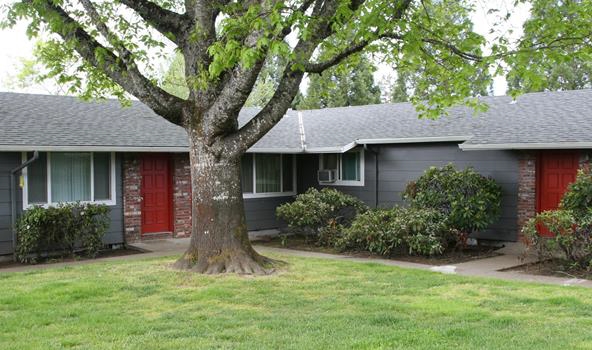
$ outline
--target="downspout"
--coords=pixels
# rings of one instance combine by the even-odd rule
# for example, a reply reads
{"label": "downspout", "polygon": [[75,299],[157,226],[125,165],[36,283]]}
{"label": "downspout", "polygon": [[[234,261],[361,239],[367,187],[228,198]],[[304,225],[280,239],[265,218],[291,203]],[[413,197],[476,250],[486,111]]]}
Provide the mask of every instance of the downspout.
{"label": "downspout", "polygon": [[17,212],[16,208],[17,202],[16,200],[17,194],[15,177],[20,171],[28,166],[39,158],[39,154],[38,151],[34,151],[33,157],[27,160],[23,163],[11,170],[10,175],[10,188],[11,210],[11,220],[12,238],[13,258],[16,259],[16,218]]}
{"label": "downspout", "polygon": [[375,176],[375,180],[374,191],[375,189],[374,198],[374,207],[378,209],[379,200],[378,202],[379,189],[378,185],[379,179],[379,171],[378,158],[379,152],[376,150],[369,148],[367,144],[363,145],[365,151],[367,151],[373,154],[374,154]]}

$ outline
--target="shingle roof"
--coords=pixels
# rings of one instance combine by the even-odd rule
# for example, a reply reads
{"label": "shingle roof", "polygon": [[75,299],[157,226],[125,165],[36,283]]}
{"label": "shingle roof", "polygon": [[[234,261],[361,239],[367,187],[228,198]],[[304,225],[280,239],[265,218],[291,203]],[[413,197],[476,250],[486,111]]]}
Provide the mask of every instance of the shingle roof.
{"label": "shingle roof", "polygon": [[[458,107],[451,109],[449,116],[434,120],[420,119],[410,103],[386,104],[301,111],[290,110],[282,120],[249,151],[254,152],[300,152],[304,143],[308,152],[328,152],[345,151],[357,144],[376,143],[459,141],[462,149],[548,148],[592,148],[592,90],[533,93],[522,95],[515,102],[508,97],[482,97],[489,106],[489,111],[474,116],[470,108]],[[48,150],[64,148],[98,148],[122,151],[126,150],[185,151],[188,145],[185,130],[155,115],[149,108],[138,102],[133,102],[131,107],[121,107],[118,101],[85,102],[73,97],[8,93],[0,93],[0,150]],[[239,118],[239,124],[243,124],[257,113],[257,108],[244,108]]]}

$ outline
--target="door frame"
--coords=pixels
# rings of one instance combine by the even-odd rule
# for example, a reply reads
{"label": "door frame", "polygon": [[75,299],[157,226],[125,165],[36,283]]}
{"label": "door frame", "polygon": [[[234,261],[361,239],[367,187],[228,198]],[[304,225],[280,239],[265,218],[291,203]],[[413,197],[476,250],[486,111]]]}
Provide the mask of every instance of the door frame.
{"label": "door frame", "polygon": [[167,153],[142,153],[140,156],[140,176],[143,177],[143,163],[146,158],[166,158],[167,170],[169,180],[167,184],[168,196],[167,196],[169,216],[168,225],[168,231],[152,232],[145,232],[143,222],[144,212],[143,207],[144,189],[141,180],[140,183],[140,199],[141,201],[140,206],[141,218],[140,223],[141,231],[140,229],[141,236],[163,233],[168,233],[172,234],[174,230],[174,197],[173,190],[174,172],[171,154]]}
{"label": "door frame", "polygon": [[558,154],[562,153],[574,155],[578,160],[578,168],[579,170],[580,158],[581,155],[579,150],[542,150],[537,152],[536,156],[535,177],[535,210],[537,214],[541,212],[541,203],[542,197],[541,193],[542,189],[543,176],[542,161],[545,154]]}

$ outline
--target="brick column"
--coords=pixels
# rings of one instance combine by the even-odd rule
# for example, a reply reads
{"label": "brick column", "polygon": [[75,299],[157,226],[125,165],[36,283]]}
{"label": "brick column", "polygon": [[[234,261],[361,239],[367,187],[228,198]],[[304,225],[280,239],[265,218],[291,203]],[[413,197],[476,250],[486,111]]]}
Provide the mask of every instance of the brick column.
{"label": "brick column", "polygon": [[140,161],[136,154],[126,154],[123,163],[123,198],[124,224],[125,240],[129,243],[141,240],[141,184]]}
{"label": "brick column", "polygon": [[176,238],[187,237],[191,235],[192,220],[191,219],[191,206],[191,183],[190,164],[188,154],[184,153],[182,154],[175,154],[173,157],[173,219],[174,229],[173,236]]}
{"label": "brick column", "polygon": [[536,214],[536,162],[537,158],[535,152],[526,152],[521,155],[519,160],[518,199],[517,203],[518,235],[519,242],[523,236],[520,231],[527,220],[535,216]]}

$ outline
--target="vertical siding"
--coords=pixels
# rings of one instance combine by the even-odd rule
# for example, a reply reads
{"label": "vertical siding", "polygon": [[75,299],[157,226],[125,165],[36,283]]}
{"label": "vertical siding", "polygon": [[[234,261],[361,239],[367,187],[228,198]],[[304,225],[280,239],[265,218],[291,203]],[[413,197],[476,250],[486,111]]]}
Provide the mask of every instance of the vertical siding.
{"label": "vertical siding", "polygon": [[[21,161],[21,152],[0,152],[0,255],[12,254],[12,238],[10,216],[11,212],[10,203],[10,170],[16,167]],[[103,240],[105,244],[114,244],[123,243],[123,235],[122,182],[122,171],[121,167],[122,159],[121,154],[116,154],[116,205],[111,207],[111,211],[110,215],[111,223],[109,228],[105,235]],[[18,187],[17,204],[17,214],[22,213],[22,191]]]}
{"label": "vertical siding", "polygon": [[[374,146],[370,149],[378,150],[378,206],[383,207],[405,204],[401,196],[407,183],[421,176],[425,170],[431,166],[441,166],[451,163],[455,164],[458,168],[473,167],[481,174],[494,178],[502,187],[503,193],[501,218],[488,230],[475,235],[480,238],[514,241],[517,237],[517,224],[516,220],[517,206],[518,176],[518,153],[510,151],[488,151],[462,152],[456,143],[438,143],[436,144],[407,144]],[[309,187],[332,187],[349,194],[357,196],[369,205],[373,207],[375,198],[375,155],[367,151],[365,155],[365,183],[363,187],[345,186],[320,186],[316,180],[316,172],[318,168],[318,155],[304,155],[299,159],[298,188],[299,194]]]}

